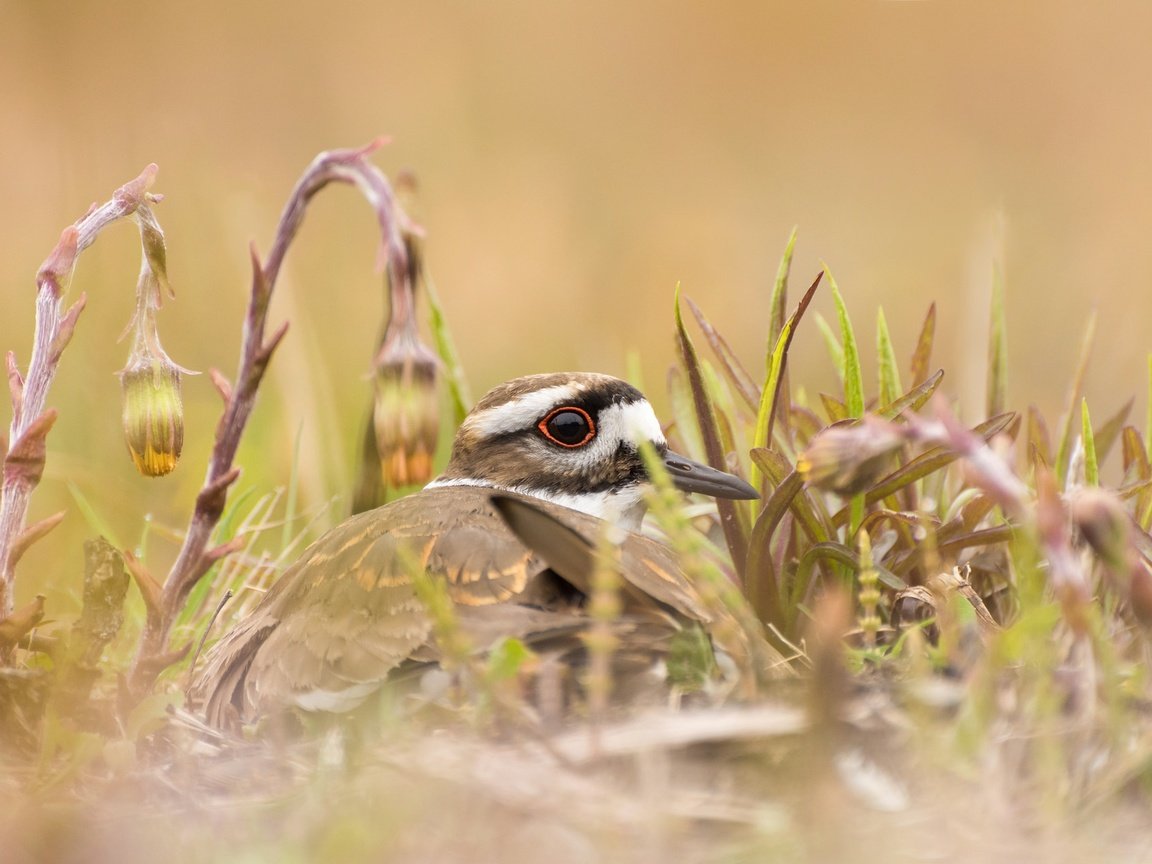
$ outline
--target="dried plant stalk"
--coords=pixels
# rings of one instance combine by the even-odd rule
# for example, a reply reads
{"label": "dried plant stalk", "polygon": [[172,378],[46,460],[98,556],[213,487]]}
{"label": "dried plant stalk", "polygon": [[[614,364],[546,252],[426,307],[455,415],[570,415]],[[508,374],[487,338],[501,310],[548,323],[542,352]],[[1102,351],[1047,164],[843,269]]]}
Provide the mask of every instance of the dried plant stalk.
{"label": "dried plant stalk", "polygon": [[395,286],[410,282],[410,268],[403,236],[416,230],[396,201],[390,183],[367,157],[386,142],[382,137],[362,148],[326,151],[316,157],[295,186],[282,213],[270,253],[263,265],[252,250],[253,283],[242,335],[241,355],[235,383],[228,382],[217,370],[210,374],[225,404],[205,478],[181,549],[162,586],[139,567],[133,575],[154,599],[128,682],[128,693],[133,700],[145,695],[163,670],[184,656],[191,643],[174,650],[170,649],[171,629],[191,590],[208,573],[214,563],[235,549],[240,541],[209,548],[211,536],[223,512],[229,489],[240,473],[232,464],[270,358],[287,331],[287,322],[266,339],[265,334],[269,304],[283,260],[299,228],[311,197],[332,182],[353,183],[375,209],[382,236],[379,260]]}
{"label": "dried plant stalk", "polygon": [[155,224],[148,204],[161,199],[148,193],[159,169],[152,163],[135,179],[116,190],[112,198],[100,206],[93,206],[85,216],[64,230],[59,241],[38,272],[35,326],[32,352],[26,374],[21,375],[13,352],[7,354],[7,371],[12,407],[12,415],[0,494],[0,621],[13,613],[14,563],[30,542],[47,532],[39,531],[35,537],[25,536],[38,527],[25,528],[30,498],[43,473],[47,434],[56,419],[55,409],[44,409],[48,391],[87,299],[84,293],[66,310],[63,301],[79,254],[92,244],[104,228],[118,220],[138,213],[148,224]]}

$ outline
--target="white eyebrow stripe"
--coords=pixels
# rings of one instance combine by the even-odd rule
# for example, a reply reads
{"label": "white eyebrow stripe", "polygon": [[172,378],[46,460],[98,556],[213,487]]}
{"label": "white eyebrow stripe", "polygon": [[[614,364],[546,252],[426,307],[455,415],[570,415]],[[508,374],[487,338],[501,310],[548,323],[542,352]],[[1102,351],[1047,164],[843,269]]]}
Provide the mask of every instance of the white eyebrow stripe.
{"label": "white eyebrow stripe", "polygon": [[547,410],[561,403],[575,400],[587,388],[577,382],[549,387],[522,395],[508,402],[474,413],[464,421],[464,428],[478,431],[486,436],[491,436],[510,433],[526,428],[541,418]]}
{"label": "white eyebrow stripe", "polygon": [[636,402],[611,404],[600,412],[600,428],[615,428],[618,432],[617,441],[636,443],[648,441],[657,446],[666,446],[666,440],[659,421],[647,400],[641,400]]}

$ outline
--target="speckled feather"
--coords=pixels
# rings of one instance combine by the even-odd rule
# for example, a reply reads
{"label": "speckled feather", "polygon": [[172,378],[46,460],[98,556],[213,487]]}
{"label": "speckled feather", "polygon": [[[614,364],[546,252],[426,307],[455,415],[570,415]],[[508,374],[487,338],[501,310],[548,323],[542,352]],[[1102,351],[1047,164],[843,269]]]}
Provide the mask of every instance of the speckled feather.
{"label": "speckled feather", "polygon": [[[460,624],[474,644],[484,649],[500,636],[515,636],[536,645],[560,636],[571,640],[588,621],[580,602],[589,586],[562,581],[511,533],[490,503],[492,490],[476,487],[428,489],[382,508],[353,517],[318,540],[280,578],[251,615],[212,649],[194,686],[209,721],[221,726],[287,706],[349,708],[380,686],[405,659],[434,660],[439,656],[432,640],[430,622],[412,586],[397,544],[405,544],[433,577],[443,579],[460,612]],[[639,534],[629,534],[621,549],[621,570],[624,580],[622,628],[632,621],[662,622],[670,634],[684,621],[708,622],[710,616],[667,548]],[[525,500],[593,543],[604,525],[603,520],[534,498]]]}

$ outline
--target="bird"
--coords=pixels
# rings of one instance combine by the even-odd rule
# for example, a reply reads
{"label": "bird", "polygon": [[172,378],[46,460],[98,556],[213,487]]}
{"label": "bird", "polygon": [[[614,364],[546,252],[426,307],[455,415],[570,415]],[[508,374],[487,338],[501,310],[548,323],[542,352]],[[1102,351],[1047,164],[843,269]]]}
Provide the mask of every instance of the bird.
{"label": "bird", "polygon": [[647,442],[659,456],[676,489],[730,499],[757,499],[757,491],[743,479],[670,451],[653,407],[637,388],[618,378],[597,372],[531,374],[499,384],[478,401],[459,426],[445,471],[417,493],[349,518],[319,538],[279,577],[253,610],[211,648],[189,691],[210,723],[222,728],[291,709],[339,714],[353,710],[405,669],[442,660],[431,617],[412,580],[413,565],[441,583],[452,602],[456,624],[474,646],[490,646],[502,638],[516,637],[541,654],[580,655],[592,620],[588,607],[597,544],[606,531],[615,532],[622,606],[616,623],[626,645],[630,634],[648,633],[658,643],[686,624],[708,625],[714,616],[667,546],[638,532],[645,513],[649,478],[639,447]]}

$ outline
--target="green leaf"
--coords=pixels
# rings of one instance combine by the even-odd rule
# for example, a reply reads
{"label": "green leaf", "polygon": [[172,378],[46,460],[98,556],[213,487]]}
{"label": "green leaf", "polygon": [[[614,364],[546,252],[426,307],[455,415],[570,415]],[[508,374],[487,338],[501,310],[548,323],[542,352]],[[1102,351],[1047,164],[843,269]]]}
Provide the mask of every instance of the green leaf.
{"label": "green leaf", "polygon": [[[796,309],[784,325],[769,359],[767,377],[761,395],[754,436],[754,447],[770,447],[773,425],[777,410],[789,348],[797,325],[804,315],[824,274],[820,272],[800,301]],[[752,477],[752,485],[759,488],[762,482],[762,476],[754,466]],[[786,405],[783,410],[788,411],[790,407]]]}
{"label": "green leaf", "polygon": [[887,405],[894,402],[903,390],[900,380],[899,371],[884,312],[881,306],[877,313],[877,340],[878,360],[879,396],[881,404]]}
{"label": "green leaf", "polygon": [[[725,460],[711,398],[704,383],[699,357],[684,326],[680,305],[680,286],[677,285],[674,297],[674,316],[678,346],[691,389],[697,422],[701,433],[708,462],[714,467],[724,470]],[[743,533],[734,501],[718,498],[717,504],[721,525],[737,574],[743,576],[747,554],[747,536]]]}
{"label": "green leaf", "polygon": [[847,408],[845,404],[829,394],[821,393],[819,395],[829,425],[851,419]]}
{"label": "green leaf", "polygon": [[67,487],[79,510],[93,532],[105,538],[115,547],[122,550],[128,547],[121,543],[108,521],[103,518],[83,494],[75,483],[67,480]]}
{"label": "green leaf", "polygon": [[[794,225],[779,265],[770,302],[770,323],[766,351],[766,355],[769,359],[785,327],[785,314],[787,306],[787,293],[788,283],[796,240],[798,228]],[[770,371],[770,360],[768,364]]]}
{"label": "green leaf", "polygon": [[1119,439],[1135,400],[1131,397],[1117,412],[1098,428],[1094,430],[1094,436],[1098,462],[1104,462]]}
{"label": "green leaf", "polygon": [[448,387],[456,423],[458,426],[467,414],[472,401],[461,363],[433,282],[426,269],[422,269],[421,274],[429,309],[429,327],[436,345],[436,350],[447,371]]}
{"label": "green leaf", "polygon": [[1152,352],[1148,356],[1148,399],[1146,421],[1146,427],[1144,435],[1147,448],[1147,454],[1150,461],[1152,461]]}
{"label": "green leaf", "polygon": [[814,316],[817,327],[825,343],[826,348],[836,370],[838,378],[843,383],[845,374],[845,359],[844,350],[832,327],[820,313],[816,312]]}
{"label": "green leaf", "polygon": [[996,266],[993,275],[988,353],[988,363],[986,399],[986,416],[993,416],[1006,410],[1007,365],[1004,291],[1000,271]]}
{"label": "green leaf", "polygon": [[[831,524],[829,514],[817,502],[821,499],[810,495],[801,482],[800,489],[786,504],[794,513],[801,528],[813,542],[823,542],[832,538],[834,529]],[[754,449],[751,454],[754,462],[758,464],[778,489],[787,482],[795,469],[782,455],[766,449]],[[771,517],[765,519],[766,505],[753,530],[754,541],[757,529],[769,531],[775,527]],[[770,534],[762,539],[766,542],[770,540]]]}
{"label": "green leaf", "polygon": [[1096,330],[1096,314],[1094,310],[1088,321],[1081,344],[1078,362],[1072,386],[1069,394],[1056,456],[1055,466],[1060,488],[1064,488],[1070,455],[1074,412],[1082,394],[1084,380]]}
{"label": "green leaf", "polygon": [[940,384],[944,376],[944,370],[940,369],[930,377],[926,379],[890,404],[886,405],[875,413],[884,419],[893,420],[908,411],[916,412],[929,400]]}
{"label": "green leaf", "polygon": [[1081,433],[1085,464],[1085,479],[1087,486],[1099,486],[1099,471],[1096,452],[1095,439],[1091,425],[1091,421],[1086,399],[1081,399]]}
{"label": "green leaf", "polygon": [[929,307],[919,335],[910,366],[911,372],[912,384],[917,385],[927,377],[930,364],[933,345],[936,319],[936,306],[934,301]]}
{"label": "green leaf", "polygon": [[843,368],[844,402],[850,417],[859,418],[863,416],[865,402],[861,363],[858,348],[848,312],[834,278],[829,272],[829,279],[833,299],[836,306],[840,331],[840,340],[843,347]]}

